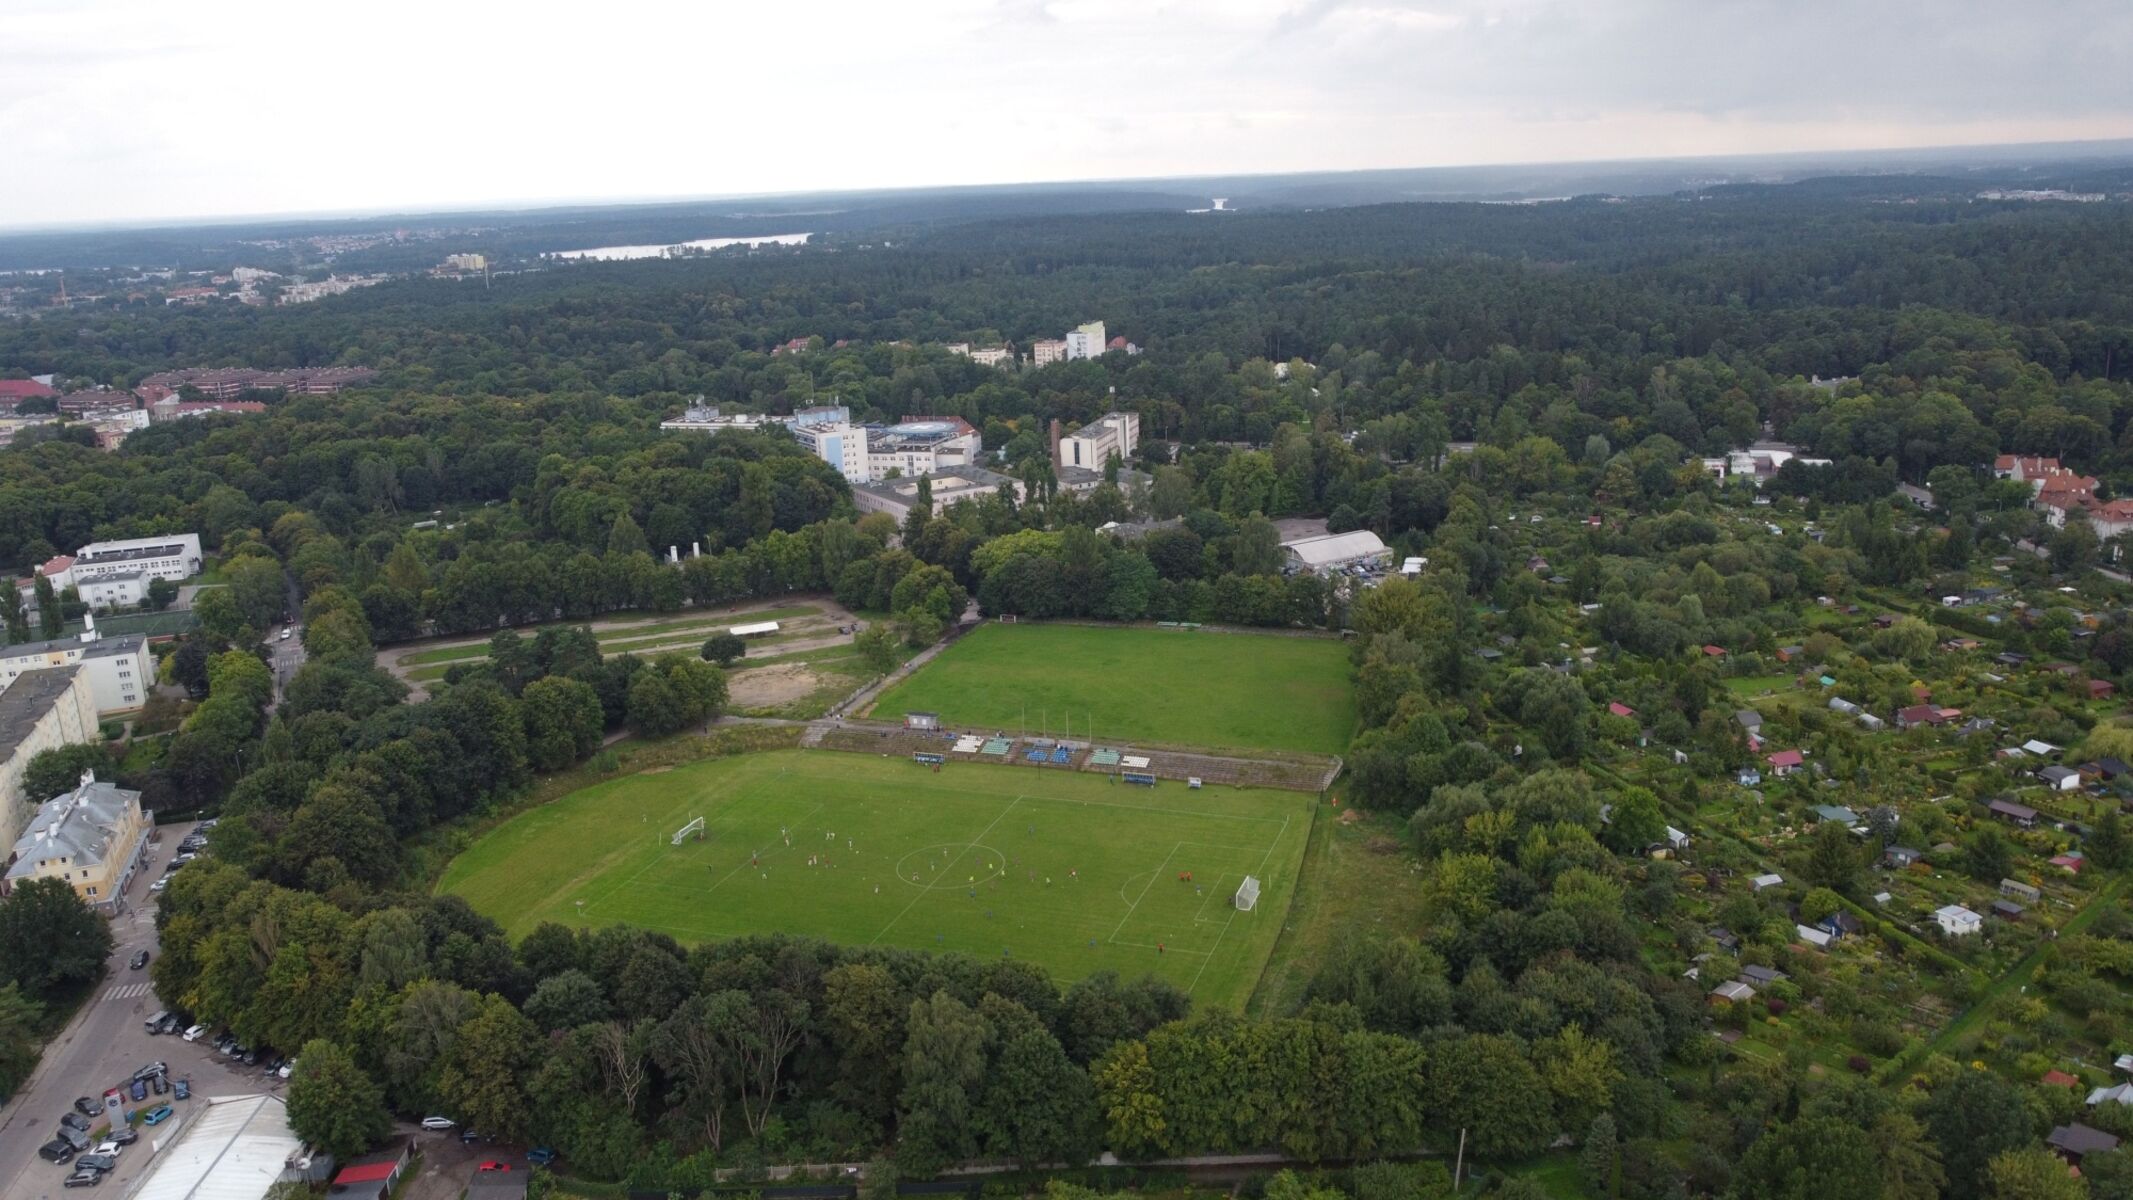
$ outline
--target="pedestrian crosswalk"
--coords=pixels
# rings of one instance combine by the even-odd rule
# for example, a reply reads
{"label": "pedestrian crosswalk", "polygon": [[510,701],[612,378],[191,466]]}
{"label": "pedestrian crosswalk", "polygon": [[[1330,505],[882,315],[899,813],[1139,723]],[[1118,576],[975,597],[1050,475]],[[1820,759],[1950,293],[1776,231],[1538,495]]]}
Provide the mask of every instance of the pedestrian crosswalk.
{"label": "pedestrian crosswalk", "polygon": [[107,989],[103,996],[104,1001],[122,1001],[138,998],[149,993],[153,987],[148,981],[121,985]]}

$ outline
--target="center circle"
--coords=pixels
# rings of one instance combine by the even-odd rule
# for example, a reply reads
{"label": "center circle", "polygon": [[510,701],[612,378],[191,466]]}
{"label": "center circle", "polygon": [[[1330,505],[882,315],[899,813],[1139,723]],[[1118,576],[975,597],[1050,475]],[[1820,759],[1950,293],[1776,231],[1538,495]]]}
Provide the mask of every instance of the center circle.
{"label": "center circle", "polygon": [[921,848],[905,854],[895,867],[898,879],[908,885],[926,890],[967,888],[1006,876],[1007,857],[997,850],[979,843],[944,843]]}

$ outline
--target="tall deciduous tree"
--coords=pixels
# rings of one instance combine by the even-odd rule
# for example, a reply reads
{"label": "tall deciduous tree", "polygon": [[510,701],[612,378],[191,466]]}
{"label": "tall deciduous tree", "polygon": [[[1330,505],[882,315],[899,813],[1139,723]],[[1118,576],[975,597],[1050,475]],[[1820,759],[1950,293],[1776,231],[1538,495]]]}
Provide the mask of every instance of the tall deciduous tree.
{"label": "tall deciduous tree", "polygon": [[392,1122],[380,1088],[339,1044],[325,1039],[315,1039],[302,1045],[288,1088],[287,1104],[290,1127],[308,1142],[345,1161],[367,1150],[391,1132]]}
{"label": "tall deciduous tree", "polygon": [[47,1002],[61,991],[100,979],[113,944],[109,923],[89,909],[66,880],[48,877],[22,881],[0,905],[0,984],[14,983],[32,998]]}

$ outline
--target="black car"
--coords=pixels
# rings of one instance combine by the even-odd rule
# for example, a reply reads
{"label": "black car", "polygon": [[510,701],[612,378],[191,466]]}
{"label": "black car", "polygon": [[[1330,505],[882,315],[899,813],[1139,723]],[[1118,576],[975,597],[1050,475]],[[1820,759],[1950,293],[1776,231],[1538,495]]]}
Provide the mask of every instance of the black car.
{"label": "black car", "polygon": [[74,1103],[74,1108],[84,1116],[93,1118],[102,1115],[102,1107],[96,1100],[89,1097],[80,1097]]}
{"label": "black car", "polygon": [[130,969],[139,970],[145,967],[150,959],[150,952],[144,949],[135,952],[129,961]]}
{"label": "black car", "polygon": [[105,1139],[121,1146],[131,1145],[138,1141],[140,1136],[138,1131],[129,1126],[121,1126],[107,1135]]}
{"label": "black car", "polygon": [[162,1095],[171,1090],[166,1075],[158,1073],[149,1080],[153,1092],[157,1095]]}
{"label": "black car", "polygon": [[72,1144],[63,1139],[56,1138],[38,1148],[38,1154],[50,1162],[64,1164],[71,1160],[76,1152]]}
{"label": "black car", "polygon": [[117,1163],[116,1156],[110,1156],[91,1154],[83,1156],[76,1160],[75,1166],[77,1171],[92,1170],[102,1173],[115,1170]]}
{"label": "black car", "polygon": [[92,1127],[90,1122],[81,1115],[74,1112],[68,1112],[61,1116],[60,1121],[63,1126],[85,1133]]}
{"label": "black car", "polygon": [[138,1069],[132,1076],[133,1080],[144,1081],[155,1075],[167,1073],[168,1063],[159,1060],[147,1064]]}

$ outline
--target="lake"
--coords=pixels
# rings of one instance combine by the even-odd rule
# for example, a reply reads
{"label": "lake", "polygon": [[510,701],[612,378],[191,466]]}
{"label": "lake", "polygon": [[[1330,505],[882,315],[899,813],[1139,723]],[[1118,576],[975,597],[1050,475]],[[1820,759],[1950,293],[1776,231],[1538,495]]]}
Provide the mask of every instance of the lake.
{"label": "lake", "polygon": [[550,257],[565,259],[584,259],[612,261],[681,256],[689,251],[716,250],[733,246],[798,245],[806,243],[811,237],[812,233],[790,233],[749,237],[705,238],[672,245],[629,245],[551,252]]}

